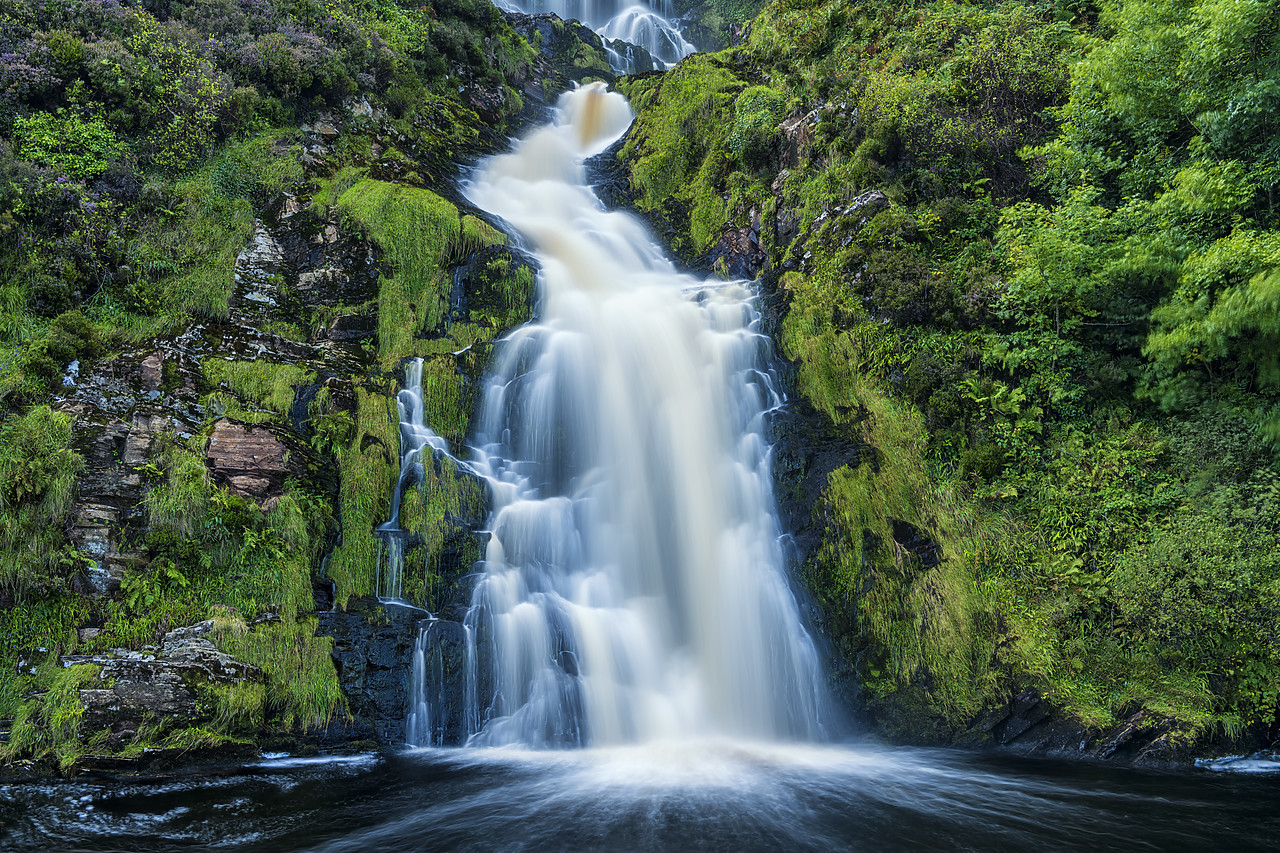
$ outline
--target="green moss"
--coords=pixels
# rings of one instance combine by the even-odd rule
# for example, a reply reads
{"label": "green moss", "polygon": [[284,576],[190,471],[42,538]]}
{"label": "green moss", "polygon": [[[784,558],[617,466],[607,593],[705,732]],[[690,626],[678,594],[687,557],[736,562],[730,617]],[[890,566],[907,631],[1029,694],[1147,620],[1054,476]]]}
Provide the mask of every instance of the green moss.
{"label": "green moss", "polygon": [[301,177],[300,165],[293,156],[282,157],[272,149],[277,135],[267,134],[227,144],[202,170],[168,188],[169,197],[158,200],[162,215],[145,226],[131,252],[130,274],[123,287],[113,292],[121,309],[134,315],[133,319],[110,313],[112,305],[105,302],[98,311],[98,317],[124,323],[138,339],[173,328],[189,317],[226,318],[234,286],[234,267],[237,256],[252,236],[253,206]]}
{"label": "green moss", "polygon": [[267,676],[266,686],[244,684],[215,690],[217,715],[221,725],[232,731],[254,726],[265,720],[273,727],[287,730],[323,727],[334,715],[345,711],[345,703],[331,658],[332,638],[315,636],[315,619],[284,616],[279,622],[256,626],[251,631],[238,616],[222,613],[215,617],[215,640],[218,646],[238,659],[259,666]]}
{"label": "green moss", "polygon": [[409,188],[371,179],[363,179],[353,184],[337,197],[335,205],[351,226],[363,231],[382,248],[392,268],[390,274],[382,278],[379,289],[378,334],[380,360],[386,368],[414,352],[414,338],[441,325],[448,302],[449,281],[444,269],[457,247],[462,232],[458,212],[451,204],[429,191]]}
{"label": "green moss", "polygon": [[164,478],[146,493],[143,503],[148,512],[149,523],[153,528],[170,527],[182,538],[195,535],[209,510],[215,491],[202,454],[183,445],[172,434],[161,438],[155,456]]}
{"label": "green moss", "polygon": [[619,156],[630,164],[631,184],[638,209],[665,218],[677,234],[672,247],[685,254],[700,254],[708,250],[730,216],[722,197],[728,172],[726,139],[734,124],[734,102],[746,86],[722,59],[712,56],[695,54],[661,77],[621,81],[618,88],[629,97],[639,116]]}
{"label": "green moss", "polygon": [[[432,610],[438,610],[456,598],[458,578],[442,570],[441,559],[447,537],[457,532],[457,519],[482,518],[486,503],[486,494],[481,482],[459,470],[453,461],[443,457],[427,468],[422,482],[417,490],[416,526],[410,528],[408,522],[402,522],[402,526],[422,536],[421,561],[411,565],[423,565],[421,605]],[[465,552],[455,556],[464,573],[482,555],[480,546],[469,538],[463,546]]]}
{"label": "green moss", "polygon": [[507,244],[507,236],[481,219],[469,214],[461,216],[460,227],[460,235],[455,254],[459,257],[467,257],[487,247]]}
{"label": "green moss", "polygon": [[35,680],[40,695],[21,706],[14,718],[9,741],[0,753],[5,759],[27,756],[37,759],[54,759],[64,772],[86,751],[81,738],[82,721],[85,709],[80,700],[79,691],[98,683],[100,667],[84,664],[61,668],[54,659],[41,666]]}
{"label": "green moss", "polygon": [[381,390],[357,387],[357,408],[354,439],[338,457],[340,475],[339,498],[342,523],[341,542],[328,559],[327,574],[337,583],[338,599],[343,604],[353,595],[371,594],[375,588],[379,542],[372,531],[387,519],[390,511],[390,493],[398,472],[398,433],[391,400]]}
{"label": "green moss", "polygon": [[297,386],[304,383],[314,381],[315,374],[293,364],[277,364],[265,361],[236,361],[218,358],[208,358],[201,365],[205,376],[211,383],[225,387],[243,399],[278,415],[287,415],[293,402]]}
{"label": "green moss", "polygon": [[[76,628],[87,615],[87,604],[83,599],[73,596],[66,589],[58,589],[39,598],[30,598],[0,610],[0,656],[13,663],[0,670],[0,719],[16,719],[27,703],[24,697],[36,690],[51,670],[46,663],[72,650],[77,642]],[[27,662],[20,666],[19,661]]]}
{"label": "green moss", "polygon": [[[990,593],[979,582],[980,559],[992,532],[976,525],[950,490],[932,480],[923,463],[927,436],[923,423],[909,407],[886,396],[849,369],[849,360],[829,358],[819,366],[811,355],[801,366],[800,389],[816,403],[825,405],[836,422],[847,422],[860,433],[862,451],[857,466],[843,466],[829,475],[820,505],[813,510],[826,522],[826,535],[809,573],[810,587],[830,603],[842,602],[854,610],[863,642],[872,655],[862,657],[860,674],[873,697],[892,697],[917,707],[927,707],[945,732],[960,726],[992,697],[998,676],[988,667],[996,644],[995,613]],[[927,566],[898,539],[904,523],[935,542],[937,565]]]}

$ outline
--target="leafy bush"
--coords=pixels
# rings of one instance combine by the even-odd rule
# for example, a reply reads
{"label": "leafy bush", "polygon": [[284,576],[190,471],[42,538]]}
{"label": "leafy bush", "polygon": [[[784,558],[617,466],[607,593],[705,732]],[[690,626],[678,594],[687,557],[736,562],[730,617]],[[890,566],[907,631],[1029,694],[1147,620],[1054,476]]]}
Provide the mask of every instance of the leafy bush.
{"label": "leafy bush", "polygon": [[78,179],[98,178],[108,167],[110,161],[121,153],[122,147],[115,133],[99,117],[86,120],[59,110],[59,113],[40,112],[16,121],[14,131],[20,155]]}

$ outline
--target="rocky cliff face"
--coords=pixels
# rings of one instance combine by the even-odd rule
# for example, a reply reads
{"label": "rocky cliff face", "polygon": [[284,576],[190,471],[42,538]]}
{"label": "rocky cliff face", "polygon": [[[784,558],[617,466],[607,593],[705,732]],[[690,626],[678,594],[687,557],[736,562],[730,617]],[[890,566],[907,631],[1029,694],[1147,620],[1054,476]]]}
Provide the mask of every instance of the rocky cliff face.
{"label": "rocky cliff face", "polygon": [[[153,333],[115,338],[104,351],[68,364],[49,403],[54,424],[66,425],[67,503],[55,518],[70,545],[64,592],[54,584],[51,610],[31,585],[0,599],[8,619],[48,619],[38,628],[11,633],[23,666],[4,680],[8,760],[125,768],[165,761],[175,749],[298,736],[313,744],[402,742],[410,658],[425,607],[442,612],[467,599],[463,580],[481,551],[484,497],[479,485],[441,462],[403,496],[401,519],[407,534],[406,606],[385,608],[374,598],[383,544],[373,529],[386,520],[399,463],[394,399],[406,357],[424,359],[424,390],[434,430],[460,444],[495,337],[530,316],[536,271],[493,224],[458,198],[452,184],[457,160],[490,150],[582,74],[611,75],[599,38],[584,28],[542,16],[513,21],[518,31],[552,33],[535,52],[503,22],[491,25],[504,41],[456,72],[465,81],[461,102],[432,100],[412,110],[365,93],[270,137],[262,151],[288,179],[239,212],[241,241],[202,271],[226,291],[225,307],[178,319]],[[515,51],[496,83],[483,66],[502,50]]]}

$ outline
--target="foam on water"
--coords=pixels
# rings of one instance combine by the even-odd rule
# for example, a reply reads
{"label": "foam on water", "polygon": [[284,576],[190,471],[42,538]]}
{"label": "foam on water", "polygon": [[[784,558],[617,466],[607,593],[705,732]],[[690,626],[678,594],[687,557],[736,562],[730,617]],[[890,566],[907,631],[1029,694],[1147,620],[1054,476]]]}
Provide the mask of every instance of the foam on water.
{"label": "foam on water", "polygon": [[[627,213],[605,211],[584,179],[583,161],[623,134],[632,117],[625,99],[593,83],[563,96],[554,121],[483,164],[465,190],[471,201],[503,219],[532,251],[540,266],[540,319],[513,332],[499,347],[483,395],[470,470],[487,479],[493,499],[485,564],[465,621],[468,651],[466,728],[472,745],[593,746],[700,737],[805,740],[821,737],[822,680],[818,660],[786,581],[771,486],[765,416],[783,402],[774,384],[768,339],[758,331],[753,291],[744,283],[701,280],[678,272],[641,222]],[[431,708],[421,698],[411,711],[409,741],[430,744]],[[425,660],[415,654],[416,696],[440,695]],[[417,453],[436,444],[422,425],[401,429]],[[417,413],[411,378],[402,411]]]}
{"label": "foam on water", "polygon": [[[679,24],[673,20],[674,11],[670,0],[643,0],[639,3],[629,0],[495,0],[495,5],[506,11],[524,13],[553,13],[564,19],[578,19],[608,40],[617,40],[640,46],[665,65],[669,66],[695,51],[696,47],[683,37]],[[611,55],[620,58],[620,51],[612,50]],[[626,72],[632,69],[618,68]]]}

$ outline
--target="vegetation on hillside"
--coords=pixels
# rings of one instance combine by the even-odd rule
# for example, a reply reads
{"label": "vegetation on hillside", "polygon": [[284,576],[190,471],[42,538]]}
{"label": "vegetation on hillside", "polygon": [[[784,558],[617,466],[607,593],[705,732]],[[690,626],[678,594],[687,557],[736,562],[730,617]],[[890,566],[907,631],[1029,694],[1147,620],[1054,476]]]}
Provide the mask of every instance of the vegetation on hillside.
{"label": "vegetation on hillside", "polygon": [[[1176,744],[1275,731],[1280,669],[1280,10],[1278,0],[1131,0],[894,4],[873,0],[709,0],[698,14],[708,33],[741,24],[737,46],[618,83],[639,115],[621,150],[636,204],[687,262],[703,262],[731,229],[759,240],[768,288],[781,299],[776,336],[803,401],[851,453],[822,480],[809,522],[821,539],[801,570],[872,720],[895,738],[941,742],[971,739],[981,715],[1028,686],[1097,729],[1144,711]],[[67,768],[102,735],[82,730],[77,692],[99,675],[94,665],[58,666],[60,654],[149,646],[168,629],[212,617],[218,646],[265,671],[265,681],[209,691],[206,726],[145,729],[126,749],[203,744],[316,725],[344,712],[327,639],[314,636],[313,581],[323,563],[339,604],[376,589],[379,554],[374,528],[387,519],[396,470],[395,373],[405,358],[421,357],[430,423],[448,442],[464,442],[477,379],[498,333],[529,318],[534,275],[499,233],[449,200],[453,162],[504,138],[524,109],[538,57],[486,0],[445,0],[420,7],[388,0],[0,1],[0,659],[25,662],[0,673],[0,719],[13,721],[4,757],[43,757]],[[287,196],[367,249],[372,284],[258,328],[281,352],[210,352],[188,378],[162,373],[163,390],[188,381],[198,400],[190,434],[162,430],[147,459],[130,468],[141,495],[120,532],[139,557],[105,598],[84,592],[95,558],[72,544],[72,513],[93,443],[59,396],[65,382],[234,313],[236,258]],[[412,601],[438,608],[454,593],[448,561],[467,568],[479,553],[456,528],[482,510],[478,486],[442,461],[403,497]],[[212,481],[204,446],[220,418],[286,433],[299,474],[261,504]],[[317,346],[331,324],[355,318],[377,329],[340,378],[284,353],[291,344]],[[338,123],[322,159],[304,148],[330,118]],[[464,312],[452,293],[461,280],[472,295]]]}
{"label": "vegetation on hillside", "polygon": [[[151,646],[169,629],[214,617],[218,647],[264,670],[266,681],[213,690],[201,728],[177,730],[161,719],[139,731],[126,752],[158,746],[186,747],[323,725],[346,712],[326,638],[314,636],[313,578],[338,540],[328,571],[340,601],[374,591],[377,557],[376,525],[384,521],[395,471],[394,373],[405,356],[450,356],[526,317],[533,287],[530,270],[491,250],[486,281],[498,294],[463,324],[448,316],[451,268],[473,253],[505,242],[501,235],[432,191],[446,188],[459,159],[500,141],[524,106],[536,53],[486,0],[451,0],[422,7],[381,0],[138,3],[56,0],[0,3],[0,657],[0,719],[13,722],[2,756],[55,759],[65,769],[85,750],[105,749],[101,737],[74,724],[77,690],[98,674],[94,666],[58,667],[58,656]],[[104,555],[81,552],[71,539],[78,478],[100,426],[75,422],[80,406],[59,401],[62,387],[196,328],[232,320],[238,256],[252,240],[256,219],[275,215],[285,195],[314,199],[314,217],[335,221],[381,263],[371,301],[356,305],[325,297],[282,321],[259,322],[253,348],[208,352],[192,377],[165,360],[160,394],[186,384],[199,394],[193,434],[165,431],[127,476],[140,484],[141,499],[106,536],[138,557],[108,595],[90,594],[88,575]],[[260,503],[212,480],[204,446],[223,417],[286,434],[294,472],[279,496]],[[291,354],[344,316],[376,315],[376,341],[351,376],[318,375],[316,364]],[[446,471],[421,487],[426,500],[411,501],[428,554],[449,514],[476,501],[466,483]],[[449,359],[430,370],[435,409],[454,408],[449,436],[460,442],[469,410],[461,404],[467,379]],[[308,127],[329,121],[343,126],[322,162],[302,150]],[[409,597],[429,600],[424,576]]]}
{"label": "vegetation on hillside", "polygon": [[[812,522],[825,532],[804,570],[844,658],[852,663],[880,728],[902,738],[941,741],[960,738],[977,715],[1030,685],[1089,726],[1104,727],[1143,708],[1177,743],[1274,727],[1280,679],[1280,555],[1277,308],[1280,304],[1280,144],[1275,125],[1280,87],[1280,8],[1273,1],[953,4],[776,0],[755,19],[745,45],[623,84],[640,116],[620,156],[629,168],[636,203],[693,263],[704,257],[728,229],[752,229],[768,256],[767,279],[787,301],[778,343],[796,366],[796,390],[850,442],[875,448],[829,474]],[[906,547],[920,530],[941,549],[937,564]]]}

